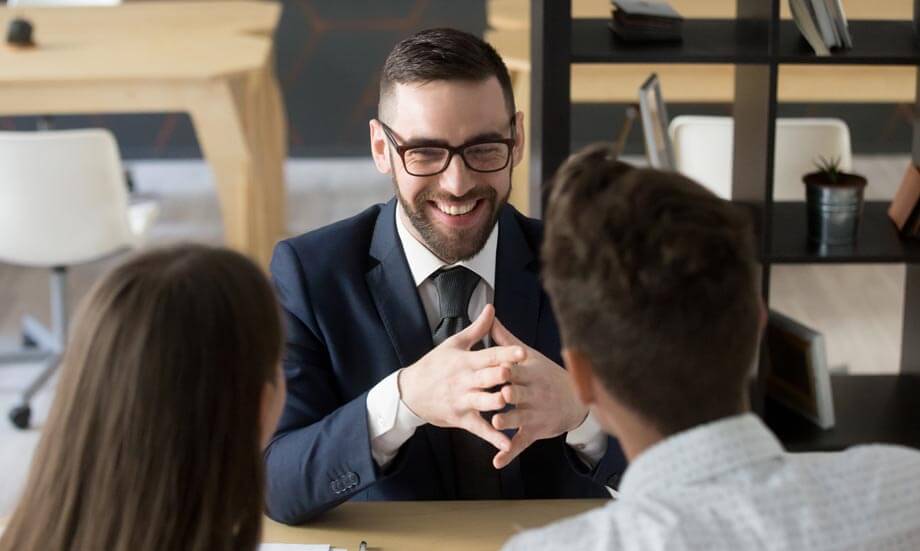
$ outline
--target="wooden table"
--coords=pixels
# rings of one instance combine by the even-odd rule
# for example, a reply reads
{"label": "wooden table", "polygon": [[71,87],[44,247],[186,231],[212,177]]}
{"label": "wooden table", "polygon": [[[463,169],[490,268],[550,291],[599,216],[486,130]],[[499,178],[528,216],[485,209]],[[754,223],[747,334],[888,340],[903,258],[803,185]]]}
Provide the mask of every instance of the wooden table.
{"label": "wooden table", "polygon": [[159,1],[126,3],[115,7],[23,8],[0,7],[0,28],[5,29],[13,17],[26,17],[34,24],[37,47],[23,50],[0,45],[0,115],[166,112],[189,112],[200,146],[213,171],[223,220],[226,243],[267,267],[273,246],[285,230],[283,163],[286,156],[286,120],[280,91],[274,72],[272,34],[281,14],[280,3],[264,1],[222,1],[206,2]]}
{"label": "wooden table", "polygon": [[435,549],[442,551],[498,550],[508,538],[523,529],[536,527],[601,506],[610,501],[606,500],[580,500],[453,501],[419,502],[347,502],[328,512],[307,525],[298,527],[285,526],[266,519],[262,541],[273,543],[329,544],[355,551],[362,539],[367,542],[369,551],[429,551]]}

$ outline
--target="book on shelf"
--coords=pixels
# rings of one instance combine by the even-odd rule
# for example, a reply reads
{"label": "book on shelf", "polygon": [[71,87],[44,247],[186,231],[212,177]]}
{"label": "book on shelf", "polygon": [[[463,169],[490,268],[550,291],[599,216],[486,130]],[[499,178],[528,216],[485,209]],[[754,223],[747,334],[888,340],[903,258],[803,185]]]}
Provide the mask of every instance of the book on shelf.
{"label": "book on shelf", "polygon": [[907,168],[901,183],[890,205],[888,215],[903,235],[913,237],[920,237],[920,169],[911,162]]}
{"label": "book on shelf", "polygon": [[682,40],[682,17],[675,9],[665,2],[648,0],[611,0],[612,8],[612,16],[609,27],[618,38],[627,42],[645,43],[652,42],[678,42]]}
{"label": "book on shelf", "polygon": [[823,429],[833,428],[835,421],[832,392],[827,364],[825,339],[822,334],[779,312],[771,310],[769,314],[766,337],[770,361],[770,366],[766,381],[766,395]]}
{"label": "book on shelf", "polygon": [[832,48],[852,48],[852,40],[841,0],[788,0],[793,19],[800,33],[818,56],[829,56]]}

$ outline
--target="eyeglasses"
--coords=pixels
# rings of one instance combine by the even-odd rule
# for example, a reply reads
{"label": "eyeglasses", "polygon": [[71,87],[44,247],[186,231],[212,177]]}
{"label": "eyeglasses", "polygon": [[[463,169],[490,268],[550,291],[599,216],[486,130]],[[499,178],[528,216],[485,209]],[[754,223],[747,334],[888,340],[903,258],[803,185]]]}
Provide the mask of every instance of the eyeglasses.
{"label": "eyeglasses", "polygon": [[515,117],[512,115],[510,122],[512,139],[497,139],[491,138],[471,141],[456,147],[435,145],[408,146],[399,144],[396,139],[395,132],[383,122],[378,120],[387,138],[402,160],[405,169],[408,174],[419,177],[431,176],[439,174],[446,170],[455,154],[459,155],[470,170],[483,173],[499,172],[508,166],[515,141],[513,137],[515,133]]}

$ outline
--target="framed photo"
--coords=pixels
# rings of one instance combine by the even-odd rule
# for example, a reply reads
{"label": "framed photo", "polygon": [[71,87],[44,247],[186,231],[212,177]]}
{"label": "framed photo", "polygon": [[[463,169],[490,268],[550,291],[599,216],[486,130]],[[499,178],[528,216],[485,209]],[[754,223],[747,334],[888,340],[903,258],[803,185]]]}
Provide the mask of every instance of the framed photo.
{"label": "framed photo", "polygon": [[663,170],[674,170],[675,166],[673,149],[667,129],[669,121],[663,100],[660,85],[657,74],[653,73],[642,85],[639,90],[639,99],[640,113],[647,156],[650,167]]}
{"label": "framed photo", "polygon": [[770,371],[766,381],[766,394],[824,429],[832,428],[835,422],[832,393],[826,362],[826,347],[823,335],[787,316],[771,309],[766,334],[766,340],[770,357]]}

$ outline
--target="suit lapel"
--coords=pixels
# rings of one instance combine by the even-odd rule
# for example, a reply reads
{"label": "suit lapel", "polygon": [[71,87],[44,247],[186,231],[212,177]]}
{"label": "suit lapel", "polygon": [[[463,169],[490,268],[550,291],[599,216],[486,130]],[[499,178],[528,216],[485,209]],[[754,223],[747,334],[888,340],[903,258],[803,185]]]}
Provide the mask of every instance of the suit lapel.
{"label": "suit lapel", "polygon": [[[385,205],[378,216],[369,253],[379,263],[366,273],[366,282],[381,319],[402,367],[406,367],[414,363],[433,348],[432,335],[418,291],[415,286],[395,225],[397,203],[395,198]],[[433,453],[437,460],[446,497],[455,497],[454,465],[447,431],[425,424],[420,429],[429,440]]]}
{"label": "suit lapel", "polygon": [[[509,331],[531,347],[536,345],[539,309],[541,297],[541,288],[537,271],[536,255],[527,241],[511,207],[505,206],[500,216],[499,240],[496,257],[496,284],[494,298],[496,316]],[[524,498],[524,490],[519,456],[501,471],[503,495],[506,499]]]}
{"label": "suit lapel", "polygon": [[430,329],[419,295],[412,278],[406,258],[396,232],[395,223],[396,200],[392,199],[381,211],[378,217],[371,243],[370,255],[379,262],[366,275],[366,281],[372,297],[401,364],[404,367],[412,364],[433,348]]}
{"label": "suit lapel", "polygon": [[536,255],[527,241],[511,207],[505,206],[499,220],[500,227],[496,263],[496,285],[494,299],[496,316],[508,330],[528,345],[535,346],[536,342],[541,291],[537,269]]}

